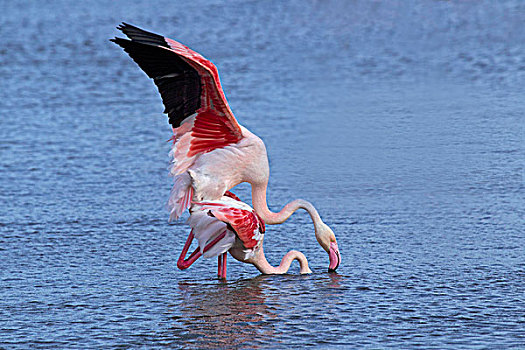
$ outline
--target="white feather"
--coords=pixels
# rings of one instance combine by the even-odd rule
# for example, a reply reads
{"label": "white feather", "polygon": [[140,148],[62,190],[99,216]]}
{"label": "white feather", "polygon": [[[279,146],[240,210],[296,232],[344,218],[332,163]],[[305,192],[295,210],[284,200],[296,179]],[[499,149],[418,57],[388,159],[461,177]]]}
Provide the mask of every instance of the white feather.
{"label": "white feather", "polygon": [[[204,258],[209,258],[217,256],[229,250],[235,241],[236,235],[228,229],[225,223],[213,217],[208,215],[206,211],[193,211],[188,221],[190,227],[192,227],[195,237],[198,241],[200,250]],[[207,252],[203,252],[205,247],[225,231],[226,231],[226,235],[209,249]]]}
{"label": "white feather", "polygon": [[170,221],[178,219],[187,208],[191,205],[192,195],[193,192],[191,187],[192,181],[190,176],[187,172],[179,175],[175,176],[174,180],[174,184],[172,188],[168,202],[168,208],[170,212]]}

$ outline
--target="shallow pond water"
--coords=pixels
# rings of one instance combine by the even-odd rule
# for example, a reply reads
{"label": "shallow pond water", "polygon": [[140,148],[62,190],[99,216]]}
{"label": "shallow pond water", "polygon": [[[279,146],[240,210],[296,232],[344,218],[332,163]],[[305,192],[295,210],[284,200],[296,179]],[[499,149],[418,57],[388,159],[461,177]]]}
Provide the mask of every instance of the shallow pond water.
{"label": "shallow pond water", "polygon": [[[0,293],[0,348],[282,348],[297,347],[416,348],[516,348],[525,347],[525,264],[523,150],[525,59],[524,5],[521,1],[480,2],[408,1],[379,2],[359,1],[223,2],[117,1],[109,3],[94,0],[77,3],[4,2],[0,25]],[[227,283],[215,279],[216,259],[200,261],[184,272],[176,269],[176,260],[189,231],[183,220],[170,225],[165,207],[171,184],[167,170],[170,132],[156,88],[129,58],[107,39],[120,34],[114,27],[123,20],[181,41],[213,60],[219,68],[226,95],[239,122],[261,137],[267,145],[271,169],[269,204],[274,211],[296,197],[311,200],[336,233],[343,260],[336,274],[327,273],[328,258],[315,241],[308,214],[299,212],[283,225],[268,227],[264,246],[270,263],[277,264],[288,250],[299,249],[308,257],[314,274],[301,276],[296,265],[284,276],[261,276],[256,269],[229,259]],[[233,192],[249,202],[250,186],[240,185]]]}

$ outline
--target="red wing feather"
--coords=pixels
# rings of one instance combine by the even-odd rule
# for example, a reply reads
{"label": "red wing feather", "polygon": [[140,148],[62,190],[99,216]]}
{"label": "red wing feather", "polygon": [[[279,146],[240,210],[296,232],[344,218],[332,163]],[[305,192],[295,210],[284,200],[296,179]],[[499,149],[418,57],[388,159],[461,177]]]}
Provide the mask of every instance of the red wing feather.
{"label": "red wing feather", "polygon": [[217,115],[214,111],[208,110],[198,114],[195,120],[191,135],[192,136],[191,145],[187,156],[190,157],[199,153],[205,153],[217,148],[224,147],[237,142],[239,139],[231,133],[226,121],[225,117]]}
{"label": "red wing feather", "polygon": [[211,205],[210,211],[217,219],[229,224],[234,230],[243,243],[246,248],[255,248],[260,240],[255,238],[260,230],[259,224],[260,224],[259,220],[254,212],[247,210],[220,205],[216,205],[216,203],[202,203],[202,205],[206,207]]}
{"label": "red wing feather", "polygon": [[[215,65],[198,53],[192,50],[180,43],[168,38],[164,38],[168,44],[171,50],[186,59],[187,63],[191,65],[198,73],[201,79],[201,83],[204,88],[201,94],[201,107],[197,112],[199,115],[203,113],[211,112],[215,117],[220,119],[219,123],[227,128],[220,131],[229,133],[231,138],[238,142],[242,137],[242,132],[228,104],[220,82],[218,71]],[[207,114],[208,122],[210,120]]]}
{"label": "red wing feather", "polygon": [[229,197],[236,200],[240,202],[243,202],[240,199],[240,198],[230,191],[226,191],[224,194],[224,196]]}

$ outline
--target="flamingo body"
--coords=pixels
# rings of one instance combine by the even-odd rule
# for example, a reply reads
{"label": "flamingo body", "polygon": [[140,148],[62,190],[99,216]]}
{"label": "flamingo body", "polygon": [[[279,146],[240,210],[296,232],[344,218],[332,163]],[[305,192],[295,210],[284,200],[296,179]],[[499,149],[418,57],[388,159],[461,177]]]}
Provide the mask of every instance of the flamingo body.
{"label": "flamingo body", "polygon": [[[192,229],[181,254],[178,263],[179,269],[185,269],[192,265],[199,257],[209,258],[218,256],[218,274],[220,278],[226,278],[226,254],[233,246],[241,261],[249,261],[262,244],[265,227],[264,223],[251,207],[241,201],[229,191],[219,200],[195,203],[191,205],[189,223]],[[198,240],[198,248],[186,259],[187,252],[194,238]]]}
{"label": "flamingo body", "polygon": [[[175,178],[175,183],[170,196],[169,207],[171,212],[170,219],[177,219],[189,207],[189,203],[183,199],[191,193],[194,201],[198,202],[206,200],[218,200],[230,189],[243,182],[256,183],[265,183],[269,177],[269,165],[265,146],[262,140],[247,129],[241,126],[243,136],[238,142],[231,144],[202,153],[192,154],[190,146],[193,140],[194,128],[189,128],[184,125],[182,131],[176,129],[176,134],[180,138],[174,144],[171,152],[173,161],[170,172]],[[189,125],[200,116],[196,116],[187,121]]]}
{"label": "flamingo body", "polygon": [[[188,221],[192,229],[178,262],[178,268],[183,269],[189,268],[199,257],[210,258],[218,256],[218,276],[226,279],[226,255],[228,251],[236,260],[254,265],[261,272],[265,274],[282,274],[288,271],[293,260],[299,260],[301,273],[311,273],[306,257],[299,251],[290,251],[284,256],[279,266],[273,267],[267,262],[263,249],[265,226],[263,221],[251,207],[243,202],[230,192],[226,192],[220,200],[203,202],[193,203],[190,210],[190,217]],[[191,243],[194,238],[198,240],[198,248],[186,259],[186,254]]]}
{"label": "flamingo body", "polygon": [[209,257],[216,256],[229,250],[234,244],[237,238],[244,248],[247,256],[251,255],[260,242],[265,231],[265,227],[264,223],[250,206],[242,202],[227,196],[223,196],[220,200],[214,201],[199,202],[192,205],[190,212],[189,224],[195,233],[195,237],[198,239],[201,249],[223,232],[228,232],[223,241],[217,243],[221,248],[216,250],[210,250],[208,256],[203,254],[204,257]]}

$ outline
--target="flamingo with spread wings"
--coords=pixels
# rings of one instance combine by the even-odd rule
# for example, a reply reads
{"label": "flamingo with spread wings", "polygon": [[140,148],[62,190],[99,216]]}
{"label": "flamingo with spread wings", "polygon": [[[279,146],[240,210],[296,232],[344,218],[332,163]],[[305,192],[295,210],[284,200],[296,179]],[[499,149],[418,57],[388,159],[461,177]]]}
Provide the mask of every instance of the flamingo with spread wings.
{"label": "flamingo with spread wings", "polygon": [[195,203],[224,200],[225,192],[244,181],[250,183],[252,190],[252,203],[256,213],[265,223],[270,225],[284,223],[297,209],[305,209],[313,221],[316,240],[329,255],[329,271],[334,271],[340,265],[340,254],[334,233],[322,220],[316,209],[310,202],[300,199],[290,202],[279,212],[270,211],[267,204],[266,194],[269,177],[269,167],[266,149],[262,140],[237,122],[227,102],[220,83],[217,68],[207,59],[185,46],[175,41],[128,24],[124,23],[118,27],[129,39],[115,38],[110,40],[122,47],[148,76],[153,79],[159,91],[173,131],[172,164],[170,172],[174,179],[174,185],[169,198],[170,220],[179,218],[181,214]]}

